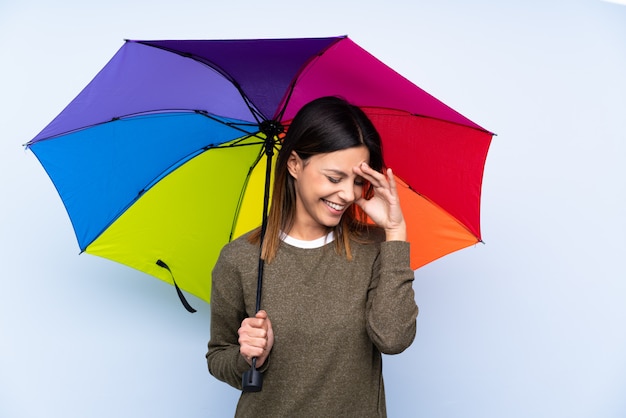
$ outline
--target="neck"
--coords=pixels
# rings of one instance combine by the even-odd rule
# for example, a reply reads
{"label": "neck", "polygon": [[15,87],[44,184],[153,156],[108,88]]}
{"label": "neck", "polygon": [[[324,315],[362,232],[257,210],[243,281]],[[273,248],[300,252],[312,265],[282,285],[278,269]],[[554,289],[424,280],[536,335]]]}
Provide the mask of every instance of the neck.
{"label": "neck", "polygon": [[311,241],[325,236],[333,230],[327,227],[309,228],[303,228],[293,226],[286,234],[296,239],[306,241]]}

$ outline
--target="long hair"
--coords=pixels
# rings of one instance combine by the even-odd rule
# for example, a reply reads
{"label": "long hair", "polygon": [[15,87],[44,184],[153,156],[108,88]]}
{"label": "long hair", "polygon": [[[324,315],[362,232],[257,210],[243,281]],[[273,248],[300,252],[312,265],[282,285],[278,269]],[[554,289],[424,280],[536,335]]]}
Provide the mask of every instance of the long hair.
{"label": "long hair", "polygon": [[[340,98],[328,96],[313,100],[301,108],[294,118],[288,129],[276,161],[273,191],[261,256],[268,263],[274,259],[280,245],[280,233],[289,231],[294,224],[296,205],[296,195],[294,179],[289,172],[287,162],[293,151],[305,162],[312,156],[365,145],[369,152],[369,167],[381,172],[384,167],[381,139],[373,124],[361,109]],[[335,239],[335,248],[339,253],[345,252],[347,258],[351,260],[350,239],[360,240],[361,232],[367,228],[367,217],[358,205],[352,204],[343,215],[341,221],[333,228]],[[259,227],[249,238],[251,242],[259,244],[261,240],[261,232]],[[373,194],[373,189],[368,182],[363,189],[364,198],[370,198]]]}

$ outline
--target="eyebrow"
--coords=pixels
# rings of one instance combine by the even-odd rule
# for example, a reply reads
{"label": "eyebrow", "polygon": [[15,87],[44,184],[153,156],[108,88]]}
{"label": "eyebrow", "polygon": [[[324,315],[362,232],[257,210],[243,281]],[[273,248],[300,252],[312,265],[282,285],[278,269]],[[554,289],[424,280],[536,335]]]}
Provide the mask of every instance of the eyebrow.
{"label": "eyebrow", "polygon": [[337,175],[344,176],[344,177],[348,176],[348,174],[338,169],[333,169],[327,168],[329,169],[323,169],[321,170],[325,173],[333,173]]}

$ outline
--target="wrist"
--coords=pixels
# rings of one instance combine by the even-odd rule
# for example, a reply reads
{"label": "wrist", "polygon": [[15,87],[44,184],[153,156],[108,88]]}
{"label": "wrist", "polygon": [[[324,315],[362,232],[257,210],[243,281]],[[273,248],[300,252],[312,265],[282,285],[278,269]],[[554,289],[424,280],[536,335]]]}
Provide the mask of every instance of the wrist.
{"label": "wrist", "polygon": [[406,226],[403,222],[401,226],[394,228],[385,229],[386,241],[407,241],[407,235]]}

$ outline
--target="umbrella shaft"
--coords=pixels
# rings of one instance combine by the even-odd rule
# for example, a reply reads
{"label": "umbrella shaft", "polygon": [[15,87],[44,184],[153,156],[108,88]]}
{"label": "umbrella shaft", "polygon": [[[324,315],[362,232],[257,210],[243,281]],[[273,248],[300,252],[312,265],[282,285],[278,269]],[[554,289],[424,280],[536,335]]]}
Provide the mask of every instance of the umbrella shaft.
{"label": "umbrella shaft", "polygon": [[[272,166],[272,158],[274,154],[274,135],[267,135],[264,146],[264,151],[266,155],[266,171],[264,189],[262,221],[260,243],[260,251],[262,252],[263,243],[266,231],[269,205],[270,185]],[[263,279],[264,261],[260,253],[259,258],[257,284],[256,307],[256,312],[258,312],[261,308],[262,283]]]}

